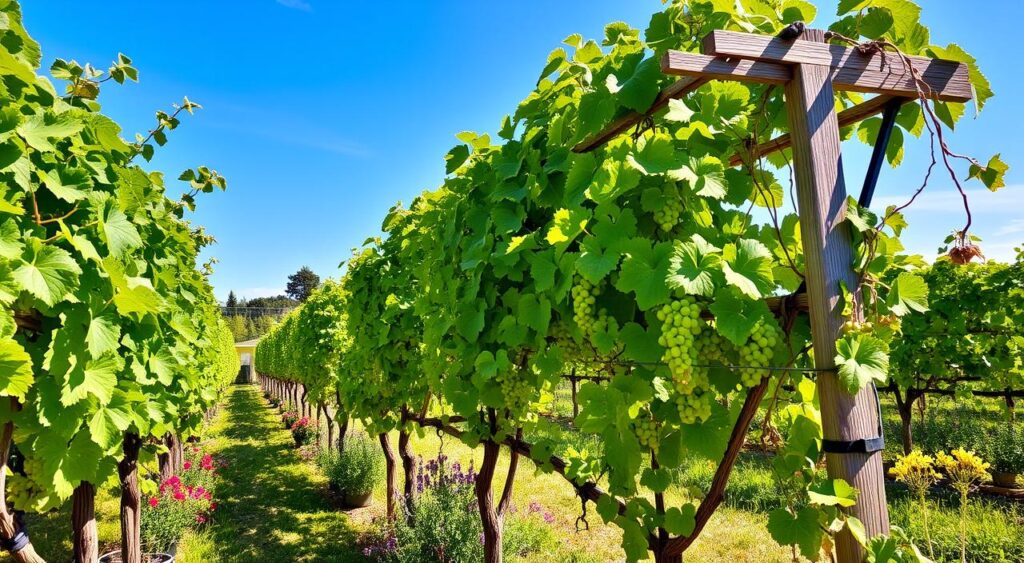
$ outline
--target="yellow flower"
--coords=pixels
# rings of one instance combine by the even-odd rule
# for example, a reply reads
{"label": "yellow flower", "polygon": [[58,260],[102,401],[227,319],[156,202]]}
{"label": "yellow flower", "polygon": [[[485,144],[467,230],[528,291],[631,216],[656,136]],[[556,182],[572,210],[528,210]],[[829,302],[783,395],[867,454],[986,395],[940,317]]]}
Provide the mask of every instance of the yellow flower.
{"label": "yellow flower", "polygon": [[935,471],[933,458],[924,454],[917,449],[908,454],[899,458],[890,473],[896,480],[904,483],[919,495],[923,495],[925,491],[942,476]]}
{"label": "yellow flower", "polygon": [[959,448],[952,451],[950,456],[941,451],[936,455],[938,465],[943,468],[955,488],[962,490],[968,489],[975,483],[989,477],[987,470],[991,466],[973,452]]}

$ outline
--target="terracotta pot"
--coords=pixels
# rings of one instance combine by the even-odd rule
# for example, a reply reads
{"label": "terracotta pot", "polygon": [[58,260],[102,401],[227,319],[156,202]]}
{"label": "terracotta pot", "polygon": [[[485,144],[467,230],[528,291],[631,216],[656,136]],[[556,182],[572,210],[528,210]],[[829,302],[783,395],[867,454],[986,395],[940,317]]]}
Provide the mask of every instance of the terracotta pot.
{"label": "terracotta pot", "polygon": [[352,508],[362,508],[370,505],[372,501],[372,492],[368,492],[361,494],[345,494],[343,498],[345,506]]}
{"label": "terracotta pot", "polygon": [[1017,481],[1018,473],[1011,472],[991,471],[993,484],[999,487],[1015,489],[1018,488]]}

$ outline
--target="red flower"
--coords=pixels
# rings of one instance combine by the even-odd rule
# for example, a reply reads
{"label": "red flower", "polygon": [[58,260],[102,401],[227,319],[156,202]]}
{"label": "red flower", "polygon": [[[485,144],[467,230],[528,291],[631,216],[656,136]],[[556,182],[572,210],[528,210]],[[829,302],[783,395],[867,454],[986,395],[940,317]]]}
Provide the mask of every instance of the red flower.
{"label": "red flower", "polygon": [[215,510],[217,510],[216,509],[218,505],[216,502],[211,502],[210,505],[209,509],[211,512]]}
{"label": "red flower", "polygon": [[184,470],[190,470],[192,466],[192,465],[191,461],[185,461],[184,464]]}
{"label": "red flower", "polygon": [[174,496],[175,500],[182,501],[186,500],[186,496],[179,491],[176,491],[173,496]]}
{"label": "red flower", "polygon": [[151,497],[148,502],[150,506],[154,508],[158,506],[159,502],[158,498],[154,497]]}
{"label": "red flower", "polygon": [[206,516],[205,516],[201,514],[197,514],[195,518],[197,523],[204,524],[207,520]]}

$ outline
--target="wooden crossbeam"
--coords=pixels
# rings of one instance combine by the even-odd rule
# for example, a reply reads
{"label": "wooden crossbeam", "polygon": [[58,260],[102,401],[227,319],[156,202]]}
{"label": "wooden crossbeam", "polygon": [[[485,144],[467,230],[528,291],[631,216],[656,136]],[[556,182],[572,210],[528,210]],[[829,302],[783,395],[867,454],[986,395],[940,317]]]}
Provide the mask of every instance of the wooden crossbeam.
{"label": "wooden crossbeam", "polygon": [[667,106],[669,101],[683,96],[710,81],[710,78],[696,77],[686,77],[679,80],[662,90],[646,113],[630,112],[612,121],[598,132],[590,136],[573,147],[573,152],[580,153],[589,152],[601,146],[634,126],[648,116],[653,114]]}
{"label": "wooden crossbeam", "polygon": [[792,79],[792,72],[788,65],[771,62],[739,59],[731,59],[678,51],[667,51],[661,61],[662,71],[667,75],[700,76],[712,79],[745,81],[781,85]]}
{"label": "wooden crossbeam", "polygon": [[[855,48],[839,45],[800,40],[790,41],[771,36],[716,30],[704,38],[704,54],[722,57],[733,57],[778,63],[823,65],[832,67],[831,80],[835,89],[871,93],[908,96],[917,96],[916,83],[902,59],[894,53],[876,53],[866,56]],[[959,62],[913,56],[908,59],[932,91],[925,93],[939,101],[966,102],[973,98],[967,65]],[[732,78],[742,80],[742,76]]]}
{"label": "wooden crossbeam", "polygon": [[[881,95],[867,101],[844,110],[837,115],[840,128],[847,127],[882,112],[890,101],[896,98],[902,99],[904,103],[911,102],[913,98],[904,98]],[[751,153],[760,157],[792,147],[792,137],[787,133],[758,145]],[[745,153],[737,153],[730,158],[729,163],[731,167],[740,166],[749,155]]]}

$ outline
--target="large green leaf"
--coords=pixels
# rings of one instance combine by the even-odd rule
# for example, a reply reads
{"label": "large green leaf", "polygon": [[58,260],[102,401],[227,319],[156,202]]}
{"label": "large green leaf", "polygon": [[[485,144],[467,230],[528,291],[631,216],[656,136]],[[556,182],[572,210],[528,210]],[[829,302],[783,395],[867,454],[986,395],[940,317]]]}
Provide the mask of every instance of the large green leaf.
{"label": "large green leaf", "polygon": [[709,243],[702,236],[694,234],[689,242],[676,241],[670,263],[669,275],[667,279],[669,287],[682,289],[688,294],[709,297],[715,292],[714,275],[722,270],[720,250]]}
{"label": "large green leaf", "polygon": [[727,244],[723,250],[724,261],[722,267],[726,282],[735,287],[750,298],[759,299],[772,293],[775,287],[772,269],[772,255],[769,249],[759,241],[751,239],[741,239],[735,244]]}
{"label": "large green leaf", "polygon": [[867,334],[853,333],[842,337],[837,342],[837,353],[835,361],[839,369],[838,374],[839,380],[844,389],[851,394],[855,394],[861,389],[873,381],[884,383],[887,376],[889,365],[889,358],[884,343],[876,337]]}
{"label": "large green leaf", "polygon": [[25,248],[20,262],[13,272],[14,279],[25,290],[47,305],[52,306],[64,298],[77,282],[81,269],[68,252],[56,246],[43,244],[36,239]]}
{"label": "large green leaf", "polygon": [[31,357],[17,342],[10,338],[1,338],[0,343],[0,395],[11,396],[24,400],[26,395],[34,380]]}

